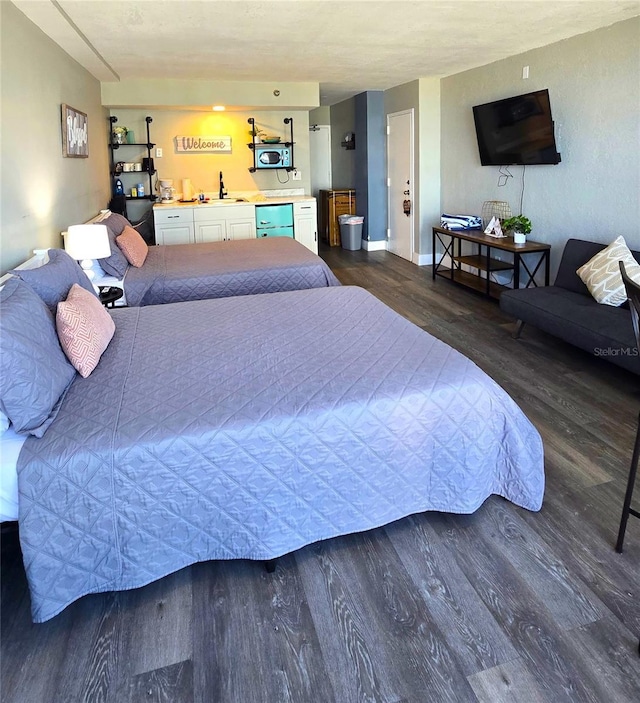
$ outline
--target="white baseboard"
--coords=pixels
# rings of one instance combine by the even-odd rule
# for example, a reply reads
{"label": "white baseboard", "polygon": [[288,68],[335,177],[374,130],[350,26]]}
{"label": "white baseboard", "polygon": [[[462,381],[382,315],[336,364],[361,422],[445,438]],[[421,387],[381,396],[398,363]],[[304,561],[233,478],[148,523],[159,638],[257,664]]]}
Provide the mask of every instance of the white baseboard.
{"label": "white baseboard", "polygon": [[[419,266],[429,266],[434,264],[434,258],[432,254],[419,254],[415,252],[414,253],[411,261]],[[443,257],[439,254],[437,256],[438,260]]]}
{"label": "white baseboard", "polygon": [[382,251],[387,250],[387,244],[386,240],[363,240],[362,245],[362,249],[369,251]]}

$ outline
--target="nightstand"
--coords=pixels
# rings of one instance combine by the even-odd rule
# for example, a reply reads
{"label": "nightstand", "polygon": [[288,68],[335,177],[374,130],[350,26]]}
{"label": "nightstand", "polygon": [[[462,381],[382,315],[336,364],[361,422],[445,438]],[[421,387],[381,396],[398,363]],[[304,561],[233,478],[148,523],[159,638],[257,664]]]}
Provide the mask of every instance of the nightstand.
{"label": "nightstand", "polygon": [[123,297],[123,289],[116,287],[99,287],[100,293],[99,298],[101,302],[105,307],[109,308],[109,307],[113,308],[116,301]]}

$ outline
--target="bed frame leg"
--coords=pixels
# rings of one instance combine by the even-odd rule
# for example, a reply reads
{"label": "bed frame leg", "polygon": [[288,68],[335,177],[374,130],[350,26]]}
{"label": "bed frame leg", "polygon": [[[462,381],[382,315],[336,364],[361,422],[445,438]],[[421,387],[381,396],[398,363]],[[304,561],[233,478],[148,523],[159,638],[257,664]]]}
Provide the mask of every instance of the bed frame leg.
{"label": "bed frame leg", "polygon": [[270,573],[274,573],[276,569],[277,559],[274,559],[270,560],[264,561],[264,565],[267,572]]}
{"label": "bed frame leg", "polygon": [[517,320],[516,326],[513,332],[512,333],[512,338],[518,340],[516,339],[520,339],[521,334],[525,324],[526,323],[522,320]]}

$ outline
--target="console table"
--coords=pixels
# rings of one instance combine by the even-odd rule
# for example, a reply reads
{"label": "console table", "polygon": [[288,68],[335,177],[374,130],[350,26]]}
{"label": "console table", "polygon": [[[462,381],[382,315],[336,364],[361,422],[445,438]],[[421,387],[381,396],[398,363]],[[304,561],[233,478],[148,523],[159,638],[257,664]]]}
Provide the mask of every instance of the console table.
{"label": "console table", "polygon": [[[480,230],[450,230],[434,226],[432,233],[432,249],[434,260],[432,271],[433,280],[439,276],[481,292],[490,297],[498,299],[503,290],[510,288],[491,280],[491,273],[513,270],[513,288],[520,288],[521,268],[526,277],[524,287],[537,286],[535,276],[541,266],[544,266],[545,285],[549,285],[550,250],[552,245],[531,241],[521,244],[515,244],[512,237],[497,238],[486,235]],[[513,255],[512,261],[504,261],[492,258],[492,249],[508,252]],[[522,254],[539,254],[535,266],[532,270],[522,258]],[[441,244],[444,249],[442,260],[436,264],[436,243]],[[474,252],[463,254],[461,246],[464,241],[472,243]],[[462,264],[478,270],[477,274],[462,270]],[[442,264],[445,256],[449,256],[452,265],[447,267]],[[482,276],[480,272],[486,272],[486,277]]]}

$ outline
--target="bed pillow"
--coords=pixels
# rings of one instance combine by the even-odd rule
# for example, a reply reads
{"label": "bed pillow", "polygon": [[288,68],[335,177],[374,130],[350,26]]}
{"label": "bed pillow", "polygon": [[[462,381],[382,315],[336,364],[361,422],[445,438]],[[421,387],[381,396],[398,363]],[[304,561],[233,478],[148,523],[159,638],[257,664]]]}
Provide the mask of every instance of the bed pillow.
{"label": "bed pillow", "polygon": [[620,273],[619,262],[623,262],[630,278],[640,285],[640,266],[627,246],[623,236],[619,237],[575,271],[584,283],[595,300],[599,303],[617,307],[626,302],[627,296],[623,280]]}
{"label": "bed pillow", "polygon": [[54,315],[58,303],[66,298],[72,285],[77,284],[95,296],[96,294],[87,276],[77,262],[73,259],[63,249],[48,249],[49,262],[37,268],[20,270],[16,269],[10,272],[23,280],[39,295]]}
{"label": "bed pillow", "polygon": [[143,265],[148,253],[148,247],[146,243],[139,233],[131,227],[125,227],[122,233],[116,238],[116,242],[124,254],[130,264],[138,269]]}
{"label": "bed pillow", "polygon": [[[0,336],[0,409],[10,420],[16,432],[41,437],[54,419],[67,389],[76,375],[74,368],[68,361],[60,347],[52,315],[43,301],[27,284],[17,277],[11,277],[4,285],[0,293],[0,317],[2,321],[2,332]],[[93,294],[83,290],[84,294],[98,301]]]}
{"label": "bed pillow", "polygon": [[115,236],[119,236],[126,226],[131,226],[131,223],[122,215],[115,213],[111,213],[109,216],[102,220],[96,224],[103,224],[105,225],[114,232]]}
{"label": "bed pillow", "polygon": [[84,378],[88,377],[97,365],[113,336],[115,329],[115,325],[110,315],[95,296],[91,296],[81,287],[74,285],[71,289],[67,300],[60,303],[57,310],[56,319],[56,327],[62,349],[73,366]]}
{"label": "bed pillow", "polygon": [[122,280],[128,268],[128,261],[116,243],[116,239],[124,228],[115,230],[107,223],[110,218],[96,224],[106,224],[109,240],[111,252],[110,256],[105,258],[99,259],[98,261],[103,270],[108,274]]}

